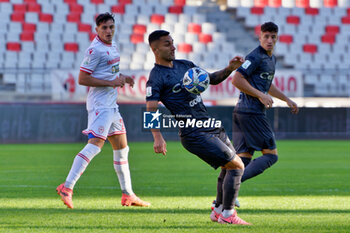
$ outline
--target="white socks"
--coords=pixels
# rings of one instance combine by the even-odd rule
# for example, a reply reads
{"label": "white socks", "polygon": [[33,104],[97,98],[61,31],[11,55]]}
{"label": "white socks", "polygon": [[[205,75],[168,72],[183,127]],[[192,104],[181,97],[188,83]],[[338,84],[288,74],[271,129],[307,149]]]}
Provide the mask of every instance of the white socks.
{"label": "white socks", "polygon": [[221,204],[220,203],[219,207],[214,207],[214,211],[219,214],[223,213],[222,212],[223,205]]}
{"label": "white socks", "polygon": [[132,188],[130,173],[128,161],[128,157],[129,147],[127,146],[124,148],[119,150],[115,150],[113,151],[114,159],[114,168],[117,174],[122,192],[128,195],[132,195],[134,194]]}
{"label": "white socks", "polygon": [[79,152],[75,158],[72,166],[70,171],[68,175],[64,186],[67,188],[73,189],[75,184],[85,170],[89,163],[101,150],[98,146],[89,143]]}
{"label": "white socks", "polygon": [[224,210],[222,213],[222,214],[224,218],[228,218],[230,216],[234,213],[234,209],[230,209],[232,210]]}

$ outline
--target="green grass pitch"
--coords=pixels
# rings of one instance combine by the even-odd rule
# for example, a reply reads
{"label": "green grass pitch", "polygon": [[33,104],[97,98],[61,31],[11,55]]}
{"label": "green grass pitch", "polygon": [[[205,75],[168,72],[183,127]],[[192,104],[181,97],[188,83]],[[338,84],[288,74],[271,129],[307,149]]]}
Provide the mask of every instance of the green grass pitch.
{"label": "green grass pitch", "polygon": [[0,232],[7,232],[221,232],[350,232],[350,141],[277,141],[280,158],[277,164],[263,174],[242,184],[239,199],[242,207],[238,211],[240,217],[254,224],[253,226],[242,226],[222,225],[211,222],[209,218],[211,201],[215,198],[216,181],[218,173],[195,156],[185,151],[179,142],[168,142],[168,156],[156,155],[153,151],[153,143],[130,143],[130,151],[129,160],[134,190],[137,195],[153,204],[150,208],[124,207],[120,205],[121,191],[112,165],[112,148],[107,144],[102,152],[93,160],[77,184],[73,198],[76,209],[70,210],[64,206],[55,191],[56,186],[64,181],[74,157],[85,144],[54,144],[0,145]]}

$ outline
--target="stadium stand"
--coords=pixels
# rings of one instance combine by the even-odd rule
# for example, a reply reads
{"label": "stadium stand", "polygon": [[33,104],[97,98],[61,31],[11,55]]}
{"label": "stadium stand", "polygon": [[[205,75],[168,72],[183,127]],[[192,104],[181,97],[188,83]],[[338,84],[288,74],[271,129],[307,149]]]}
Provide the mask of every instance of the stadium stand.
{"label": "stadium stand", "polygon": [[350,1],[312,0],[237,0],[217,1],[228,7],[226,11],[221,10],[214,1],[179,0],[21,0],[10,1],[0,0],[0,39],[5,42],[0,44],[0,89],[4,93],[38,94],[39,98],[50,99],[50,71],[57,69],[78,69],[84,52],[95,35],[94,17],[99,13],[109,11],[113,12],[117,21],[116,37],[121,53],[121,70],[149,70],[153,65],[153,56],[147,45],[147,37],[150,32],[157,29],[163,29],[171,31],[177,47],[177,57],[193,60],[197,64],[208,69],[225,66],[229,58],[237,54],[245,54],[255,47],[260,24],[269,20],[277,22],[280,28],[280,39],[276,51],[280,67],[302,70],[304,75],[305,96],[350,96],[349,75],[350,61],[349,57],[350,21]]}

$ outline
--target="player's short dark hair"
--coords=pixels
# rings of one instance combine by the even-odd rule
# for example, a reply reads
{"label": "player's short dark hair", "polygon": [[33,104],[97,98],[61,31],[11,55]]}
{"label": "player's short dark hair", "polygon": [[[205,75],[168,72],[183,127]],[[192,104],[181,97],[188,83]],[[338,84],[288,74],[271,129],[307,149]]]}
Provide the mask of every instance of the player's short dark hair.
{"label": "player's short dark hair", "polygon": [[113,20],[113,22],[115,22],[114,17],[114,15],[108,12],[107,12],[100,14],[97,16],[95,21],[97,26],[98,26],[102,23],[104,23],[108,21],[109,20]]}
{"label": "player's short dark hair", "polygon": [[170,33],[168,31],[162,30],[158,30],[154,31],[149,35],[148,40],[150,46],[151,44],[151,43],[158,40],[162,37],[164,36],[168,36]]}
{"label": "player's short dark hair", "polygon": [[274,32],[278,33],[278,27],[275,23],[271,22],[265,22],[265,23],[261,25],[261,31],[264,32]]}

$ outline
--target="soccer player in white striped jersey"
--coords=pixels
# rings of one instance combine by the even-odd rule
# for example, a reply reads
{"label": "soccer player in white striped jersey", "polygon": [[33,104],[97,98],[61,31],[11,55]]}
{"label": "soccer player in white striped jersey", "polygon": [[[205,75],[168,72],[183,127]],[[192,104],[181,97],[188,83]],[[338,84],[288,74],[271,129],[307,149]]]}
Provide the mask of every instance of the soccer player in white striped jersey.
{"label": "soccer player in white striped jersey", "polygon": [[79,79],[79,84],[90,87],[86,103],[88,114],[88,128],[82,132],[88,136],[88,143],[76,156],[70,171],[65,182],[57,187],[56,191],[61,197],[63,202],[69,208],[73,208],[72,196],[74,186],[92,159],[101,151],[101,150],[107,138],[113,147],[114,167],[118,177],[122,192],[121,204],[124,206],[149,206],[150,203],[143,201],[133,193],[128,162],[128,156],[129,148],[127,142],[126,132],[123,121],[118,109],[117,100],[117,91],[116,87],[122,87],[126,84],[133,86],[135,81],[130,77],[119,73],[120,55],[115,42],[113,38],[115,30],[115,21],[113,15],[109,13],[102,13],[96,19],[96,28],[97,36],[86,51],[85,56],[80,68]]}

